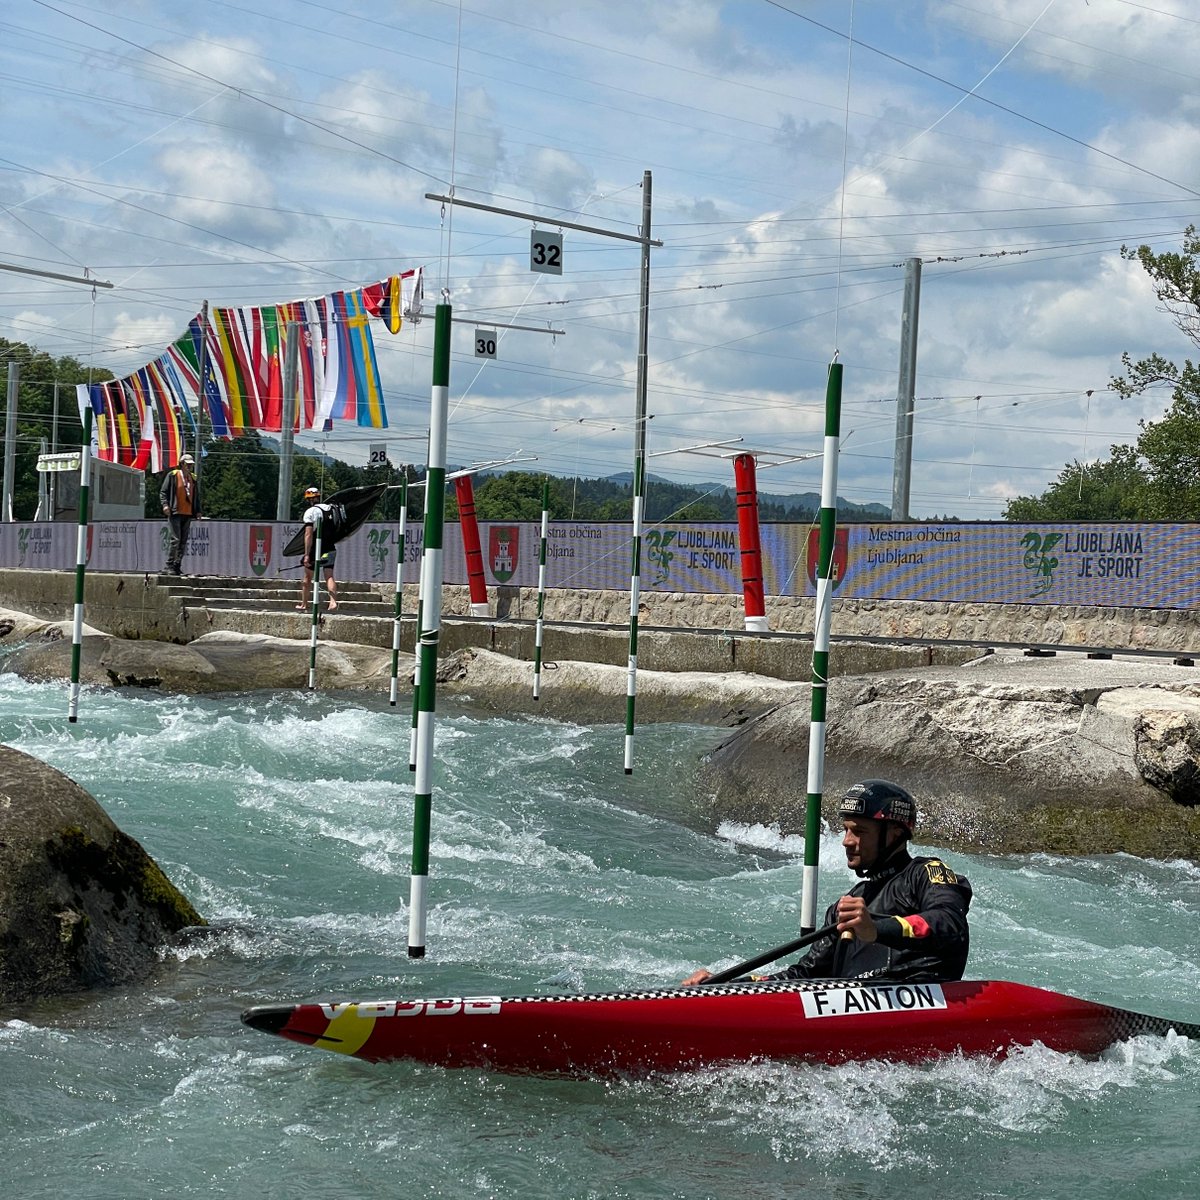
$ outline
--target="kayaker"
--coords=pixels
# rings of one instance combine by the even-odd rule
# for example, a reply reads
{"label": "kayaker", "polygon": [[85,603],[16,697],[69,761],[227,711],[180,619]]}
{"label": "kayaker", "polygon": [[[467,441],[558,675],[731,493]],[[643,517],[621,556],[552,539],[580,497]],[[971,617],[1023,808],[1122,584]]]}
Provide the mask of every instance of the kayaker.
{"label": "kayaker", "polygon": [[304,497],[306,508],[302,516],[305,527],[304,553],[301,561],[304,569],[300,601],[295,606],[298,611],[307,610],[309,605],[309,590],[313,583],[316,523],[320,519],[322,535],[322,552],[319,563],[323,571],[329,598],[327,610],[331,613],[338,611],[337,586],[334,573],[337,535],[344,520],[344,511],[339,506],[321,501],[321,492],[316,486],[310,486],[305,490]]}
{"label": "kayaker", "polygon": [[[838,934],[818,940],[803,958],[778,974],[751,976],[756,979],[853,978],[925,982],[960,980],[964,974],[969,950],[968,911],[972,897],[971,884],[936,857],[912,857],[907,848],[916,823],[916,804],[907,790],[887,780],[869,779],[851,786],[839,806],[847,864],[863,880],[827,910],[824,925],[837,924]],[[701,968],[682,982],[685,987],[706,982],[711,973]]]}

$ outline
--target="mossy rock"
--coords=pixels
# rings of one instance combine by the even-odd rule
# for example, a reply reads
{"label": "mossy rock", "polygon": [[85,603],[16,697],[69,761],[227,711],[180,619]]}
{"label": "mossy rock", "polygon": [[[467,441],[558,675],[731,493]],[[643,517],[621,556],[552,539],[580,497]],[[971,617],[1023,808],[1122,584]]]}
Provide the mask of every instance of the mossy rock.
{"label": "mossy rock", "polygon": [[159,950],[186,927],[205,924],[200,915],[138,842],[118,829],[94,798],[61,772],[10,747],[0,747],[0,884],[0,1007],[99,986],[134,982],[147,976],[159,961]]}

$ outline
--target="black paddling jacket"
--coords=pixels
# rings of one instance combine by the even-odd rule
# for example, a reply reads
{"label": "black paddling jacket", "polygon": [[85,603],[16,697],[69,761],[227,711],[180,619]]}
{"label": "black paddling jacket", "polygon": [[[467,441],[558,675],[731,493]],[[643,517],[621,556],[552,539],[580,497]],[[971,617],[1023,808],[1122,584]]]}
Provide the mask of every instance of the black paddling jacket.
{"label": "black paddling jacket", "polygon": [[[766,978],[873,978],[919,982],[953,981],[963,978],[970,947],[967,914],[972,897],[970,883],[936,858],[912,858],[904,850],[877,873],[859,882],[848,894],[864,898],[878,931],[877,941],[870,943],[831,936],[817,942],[805,957],[781,973]],[[825,925],[836,922],[836,903],[826,911]]]}

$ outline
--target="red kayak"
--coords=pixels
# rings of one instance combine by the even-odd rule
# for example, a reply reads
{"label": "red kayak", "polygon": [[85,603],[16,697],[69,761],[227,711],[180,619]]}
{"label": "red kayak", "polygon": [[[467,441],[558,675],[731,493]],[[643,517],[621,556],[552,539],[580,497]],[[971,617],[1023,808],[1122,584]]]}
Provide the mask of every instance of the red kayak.
{"label": "red kayak", "polygon": [[511,998],[479,996],[253,1007],[242,1014],[244,1024],[281,1037],[370,1061],[407,1060],[447,1067],[483,1068],[502,1072],[578,1076],[639,1075],[741,1061],[786,1060],[834,1064],[850,1060],[920,1061],[952,1054],[1003,1057],[1010,1047],[1040,1043],[1056,1051],[1094,1055],[1114,1043],[1143,1033],[1180,1035],[1200,1040],[1200,1025],[1144,1015],[1021,984],[1000,981],[866,984],[852,980],[748,982],[612,994],[562,994]]}

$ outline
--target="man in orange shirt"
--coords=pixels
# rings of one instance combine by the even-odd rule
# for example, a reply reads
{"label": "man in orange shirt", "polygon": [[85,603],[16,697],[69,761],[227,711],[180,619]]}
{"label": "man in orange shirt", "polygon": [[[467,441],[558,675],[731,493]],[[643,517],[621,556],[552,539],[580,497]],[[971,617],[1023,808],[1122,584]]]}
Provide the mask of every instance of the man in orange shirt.
{"label": "man in orange shirt", "polygon": [[178,466],[167,473],[160,488],[160,503],[169,523],[170,537],[165,573],[177,576],[181,574],[181,561],[187,541],[188,533],[192,520],[200,516],[200,494],[199,485],[193,473],[194,460],[191,454],[184,453],[179,460]]}

